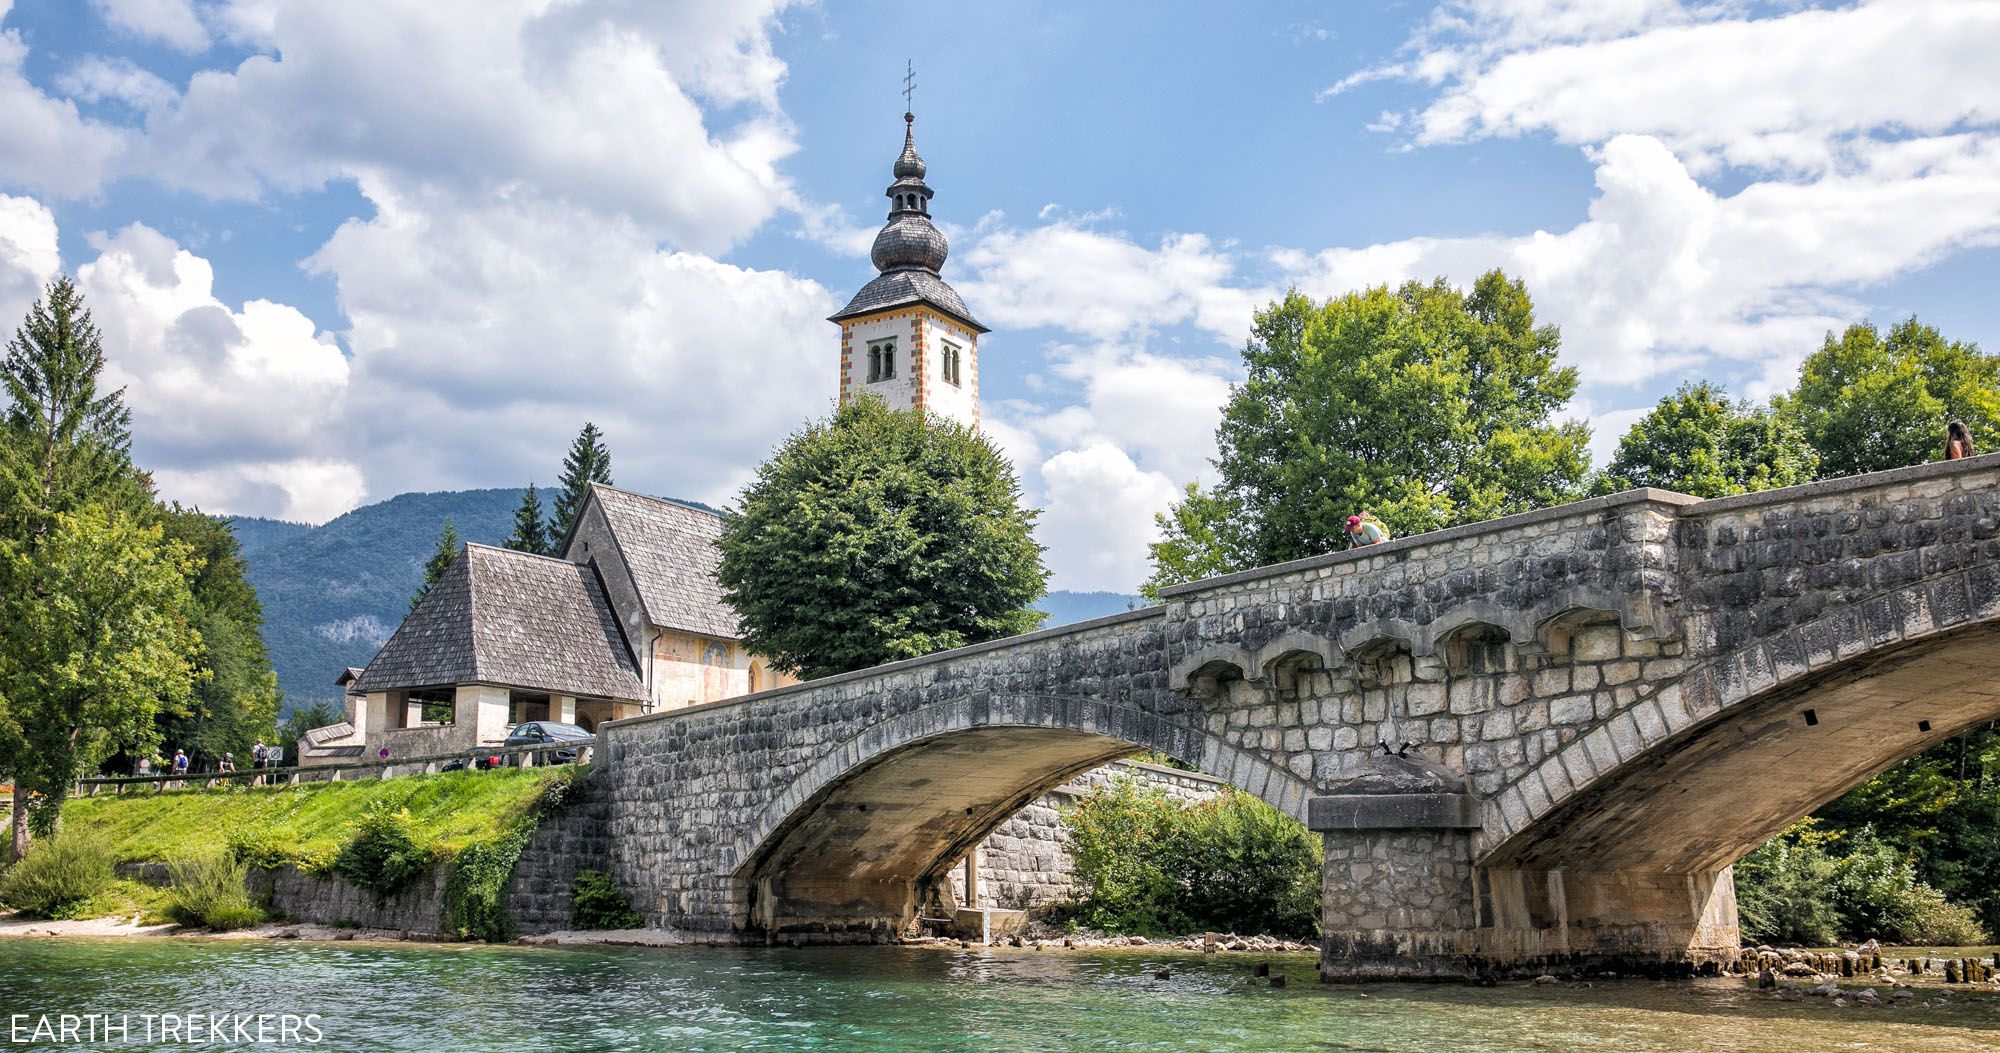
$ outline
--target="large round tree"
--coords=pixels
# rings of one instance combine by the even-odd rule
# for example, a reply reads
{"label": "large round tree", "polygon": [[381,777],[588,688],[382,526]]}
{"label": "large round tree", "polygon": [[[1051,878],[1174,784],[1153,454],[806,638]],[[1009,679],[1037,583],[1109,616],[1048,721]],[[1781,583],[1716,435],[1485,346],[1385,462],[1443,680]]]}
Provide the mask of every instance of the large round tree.
{"label": "large round tree", "polygon": [[1020,486],[1009,462],[977,430],[921,413],[892,410],[875,398],[861,397],[793,436],[761,467],[723,528],[719,579],[740,617],[745,644],[783,671],[811,679],[1022,632],[1038,626],[1040,615],[1027,606],[1043,594],[1047,574],[1031,530],[1037,513],[1022,506]]}

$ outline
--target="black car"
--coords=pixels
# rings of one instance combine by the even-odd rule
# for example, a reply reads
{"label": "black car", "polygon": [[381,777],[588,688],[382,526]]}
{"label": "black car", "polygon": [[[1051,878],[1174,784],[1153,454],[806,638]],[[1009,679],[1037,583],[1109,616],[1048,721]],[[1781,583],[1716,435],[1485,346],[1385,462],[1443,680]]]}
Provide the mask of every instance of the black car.
{"label": "black car", "polygon": [[[553,721],[528,721],[515,726],[500,747],[532,746],[555,743],[576,743],[576,745],[534,752],[534,762],[537,766],[550,764],[571,763],[577,761],[583,748],[594,738],[593,733],[576,725]],[[519,764],[519,754],[503,754],[473,750],[471,764],[476,769],[489,769],[511,763]]]}

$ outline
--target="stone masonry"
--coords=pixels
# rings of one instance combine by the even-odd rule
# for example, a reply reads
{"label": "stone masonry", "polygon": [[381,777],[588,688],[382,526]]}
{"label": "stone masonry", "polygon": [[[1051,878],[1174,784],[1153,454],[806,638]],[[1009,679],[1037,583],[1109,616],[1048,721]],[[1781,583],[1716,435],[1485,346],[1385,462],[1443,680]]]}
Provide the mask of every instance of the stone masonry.
{"label": "stone masonry", "polygon": [[696,708],[607,724],[600,759],[610,780],[609,865],[650,924],[717,941],[891,939],[971,847],[1053,786],[1144,748],[1186,760],[1322,831],[1327,847],[1324,977],[1448,977],[1554,968],[1692,969],[1735,950],[1733,859],[1789,822],[1894,761],[2000,712],[2000,456],[1989,456],[1706,502],[1657,490],[1634,491],[1180,586],[1159,606]]}
{"label": "stone masonry", "polygon": [[[976,906],[1028,910],[1056,905],[1074,898],[1078,890],[1061,814],[1079,798],[1118,779],[1127,779],[1187,804],[1219,796],[1227,785],[1211,776],[1132,761],[1123,761],[1087,772],[1041,796],[997,827],[978,847],[980,893]],[[962,862],[950,869],[949,886],[953,903],[968,903]]]}

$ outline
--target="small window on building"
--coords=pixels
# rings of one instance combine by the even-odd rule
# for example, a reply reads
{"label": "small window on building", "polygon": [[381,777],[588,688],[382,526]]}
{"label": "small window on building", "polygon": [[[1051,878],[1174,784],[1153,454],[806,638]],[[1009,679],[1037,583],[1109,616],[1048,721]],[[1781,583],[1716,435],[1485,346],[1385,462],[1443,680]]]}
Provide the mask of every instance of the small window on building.
{"label": "small window on building", "polygon": [[396,693],[401,699],[399,710],[400,722],[397,726],[407,728],[451,725],[454,721],[456,692],[452,686],[412,689]]}
{"label": "small window on building", "polygon": [[942,366],[943,379],[948,383],[957,386],[961,384],[961,359],[960,348],[953,344],[946,342],[943,343]]}
{"label": "small window on building", "polygon": [[533,694],[518,692],[510,692],[508,724],[513,725],[534,721],[545,721],[551,719],[551,700],[548,694]]}
{"label": "small window on building", "polygon": [[893,379],[896,375],[895,352],[895,344],[893,340],[886,340],[871,345],[871,382]]}

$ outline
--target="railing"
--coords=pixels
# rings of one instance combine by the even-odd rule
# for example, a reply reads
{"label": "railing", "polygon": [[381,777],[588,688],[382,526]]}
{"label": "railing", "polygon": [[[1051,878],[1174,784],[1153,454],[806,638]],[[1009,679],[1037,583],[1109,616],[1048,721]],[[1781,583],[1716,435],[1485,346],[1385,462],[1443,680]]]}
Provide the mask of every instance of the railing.
{"label": "railing", "polygon": [[[75,796],[96,796],[106,792],[120,795],[134,791],[163,792],[176,789],[207,788],[231,785],[294,785],[304,782],[326,782],[434,773],[455,762],[469,769],[489,758],[498,758],[497,767],[531,768],[552,763],[541,755],[562,751],[576,751],[575,763],[589,763],[597,742],[593,739],[511,746],[478,747],[453,753],[359,761],[335,764],[242,769],[234,772],[154,773],[145,775],[83,778],[75,782]],[[557,759],[553,763],[570,763]]]}

